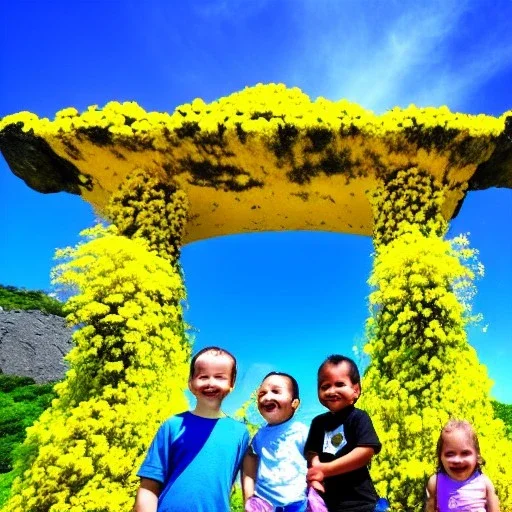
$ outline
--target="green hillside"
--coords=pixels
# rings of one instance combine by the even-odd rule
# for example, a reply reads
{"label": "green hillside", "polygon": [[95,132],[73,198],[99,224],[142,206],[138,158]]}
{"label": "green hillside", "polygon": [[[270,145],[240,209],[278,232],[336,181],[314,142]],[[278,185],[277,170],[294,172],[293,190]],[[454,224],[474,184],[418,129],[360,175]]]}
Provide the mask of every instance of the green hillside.
{"label": "green hillside", "polygon": [[5,310],[19,309],[24,310],[37,310],[63,317],[65,315],[63,311],[63,303],[49,296],[44,292],[39,290],[33,291],[26,290],[10,286],[0,285],[0,306]]}

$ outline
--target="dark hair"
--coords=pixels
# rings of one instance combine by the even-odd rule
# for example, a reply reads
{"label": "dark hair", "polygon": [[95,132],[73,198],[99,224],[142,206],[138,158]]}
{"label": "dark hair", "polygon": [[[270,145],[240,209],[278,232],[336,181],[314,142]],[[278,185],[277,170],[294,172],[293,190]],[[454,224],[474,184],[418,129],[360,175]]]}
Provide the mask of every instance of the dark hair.
{"label": "dark hair", "polygon": [[190,363],[189,376],[189,380],[193,378],[195,369],[195,365],[198,358],[202,355],[206,353],[212,353],[215,355],[225,355],[231,358],[233,362],[232,370],[231,375],[231,385],[234,385],[236,379],[237,371],[237,365],[236,358],[228,351],[219,347],[215,346],[209,346],[202,349],[195,354],[192,358]]}
{"label": "dark hair", "polygon": [[290,381],[292,389],[292,399],[300,399],[299,394],[299,387],[297,382],[295,378],[289,374],[282,372],[271,371],[262,379],[262,382],[269,377],[274,376],[280,376],[288,378]]}
{"label": "dark hair", "polygon": [[318,370],[318,376],[325,366],[330,364],[336,366],[344,362],[346,362],[349,366],[349,376],[352,384],[357,384],[361,385],[361,381],[359,371],[357,366],[355,362],[351,359],[345,356],[337,354],[333,354],[328,357],[323,361]]}
{"label": "dark hair", "polygon": [[472,426],[468,421],[452,419],[442,428],[437,444],[436,452],[437,456],[438,472],[447,473],[441,461],[441,453],[443,449],[443,434],[452,432],[455,430],[463,430],[470,438],[473,444],[473,446],[476,452],[477,458],[476,470],[481,471],[481,467],[486,463],[481,455],[479,443],[477,434]]}

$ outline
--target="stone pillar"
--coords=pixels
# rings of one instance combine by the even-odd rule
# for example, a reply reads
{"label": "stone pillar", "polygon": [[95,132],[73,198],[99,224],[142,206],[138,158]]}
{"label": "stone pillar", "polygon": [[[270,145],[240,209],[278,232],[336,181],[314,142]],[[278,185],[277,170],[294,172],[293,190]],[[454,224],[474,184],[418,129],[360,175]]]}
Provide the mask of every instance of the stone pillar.
{"label": "stone pillar", "polygon": [[107,216],[117,227],[120,234],[129,238],[135,237],[144,238],[148,242],[150,250],[154,251],[160,256],[169,260],[175,265],[178,260],[183,236],[188,218],[188,200],[185,192],[170,184],[165,180],[142,170],[138,170],[128,177],[117,192],[113,194],[106,212]]}
{"label": "stone pillar", "polygon": [[[371,358],[363,380],[363,393],[358,405],[367,410],[372,418],[384,447],[372,465],[372,475],[380,495],[389,498],[394,510],[423,510],[426,478],[436,470],[436,443],[442,426],[452,417],[468,419],[481,436],[482,450],[506,452],[512,448],[512,442],[506,440],[502,422],[495,420],[490,397],[491,383],[484,365],[480,364],[475,350],[468,343],[466,331],[470,311],[466,299],[473,285],[475,256],[463,236],[447,242],[444,238],[448,225],[442,216],[443,186],[426,172],[416,168],[397,170],[373,195],[375,260],[369,283],[372,287],[365,351]],[[505,494],[512,470],[502,468],[501,457],[495,457],[486,467],[497,487]]]}

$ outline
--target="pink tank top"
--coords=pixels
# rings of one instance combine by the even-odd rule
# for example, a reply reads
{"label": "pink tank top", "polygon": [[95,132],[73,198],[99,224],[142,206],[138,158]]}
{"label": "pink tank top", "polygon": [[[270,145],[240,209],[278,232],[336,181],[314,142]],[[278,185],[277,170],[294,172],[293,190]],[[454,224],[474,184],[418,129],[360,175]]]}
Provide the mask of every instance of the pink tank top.
{"label": "pink tank top", "polygon": [[437,508],[439,512],[486,512],[486,487],[483,475],[477,471],[465,481],[458,481],[451,479],[446,473],[437,473]]}

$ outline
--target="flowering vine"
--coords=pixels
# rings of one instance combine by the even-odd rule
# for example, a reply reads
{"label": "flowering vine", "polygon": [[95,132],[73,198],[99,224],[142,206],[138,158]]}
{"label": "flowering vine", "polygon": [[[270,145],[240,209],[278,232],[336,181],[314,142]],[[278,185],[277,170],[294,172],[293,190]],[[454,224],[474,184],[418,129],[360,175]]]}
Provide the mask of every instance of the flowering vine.
{"label": "flowering vine", "polygon": [[56,284],[77,290],[66,304],[68,322],[77,328],[73,335],[74,347],[67,357],[70,368],[64,381],[56,385],[58,397],[29,431],[16,467],[23,476],[15,480],[10,498],[2,510],[6,512],[81,512],[88,509],[103,512],[120,512],[131,508],[138,481],[135,472],[158,425],[167,417],[188,407],[183,392],[186,385],[190,345],[184,334],[180,302],[184,295],[181,277],[172,264],[148,249],[148,243],[142,238],[129,239],[119,235],[116,227],[104,228],[100,226],[85,233],[90,239],[85,243],[58,252],[58,257],[66,260],[55,269]]}
{"label": "flowering vine", "polygon": [[175,186],[165,182],[154,175],[149,174],[143,170],[139,169],[129,176],[112,196],[106,214],[118,228],[120,234],[129,237],[143,238],[148,242],[150,250],[154,251],[161,257],[176,263],[179,257],[181,245],[187,221],[188,201],[186,194]]}
{"label": "flowering vine", "polygon": [[373,289],[369,299],[372,314],[367,323],[368,342],[364,349],[371,361],[364,377],[364,392],[359,404],[370,412],[383,443],[383,449],[372,465],[372,475],[380,494],[389,498],[395,510],[423,510],[426,477],[436,470],[436,443],[441,427],[451,417],[464,418],[472,422],[480,435],[482,450],[488,463],[485,469],[497,487],[503,509],[507,510],[512,504],[512,469],[503,462],[512,448],[512,442],[506,439],[503,422],[495,419],[490,399],[491,383],[484,365],[479,364],[475,350],[468,344],[465,328],[469,320],[468,297],[476,271],[483,272],[482,266],[463,264],[475,259],[475,251],[470,249],[464,236],[451,241],[443,239],[448,228],[441,211],[444,188],[427,173],[417,168],[398,170],[373,196],[375,256],[374,266],[369,282]]}

